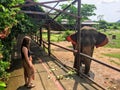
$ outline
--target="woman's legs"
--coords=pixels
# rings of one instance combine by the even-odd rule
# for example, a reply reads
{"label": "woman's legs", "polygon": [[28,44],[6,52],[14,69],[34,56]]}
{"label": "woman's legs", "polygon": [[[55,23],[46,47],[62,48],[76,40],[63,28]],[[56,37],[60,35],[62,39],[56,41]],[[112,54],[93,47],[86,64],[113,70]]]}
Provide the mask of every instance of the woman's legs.
{"label": "woman's legs", "polygon": [[26,62],[25,61],[23,65],[24,67],[24,74],[25,86],[28,86],[26,87],[31,88],[35,86],[35,85],[32,84],[32,80],[36,79],[35,78],[35,70],[34,65],[31,67],[30,68]]}
{"label": "woman's legs", "polygon": [[25,68],[24,71],[24,77],[25,85],[29,84],[28,83],[28,78]]}
{"label": "woman's legs", "polygon": [[35,69],[33,64],[32,71],[31,70],[32,74],[32,79],[35,80]]}
{"label": "woman's legs", "polygon": [[28,78],[28,85],[32,83],[32,77],[30,75]]}
{"label": "woman's legs", "polygon": [[28,82],[28,86],[26,87],[31,88],[36,86],[32,84],[32,80],[36,79],[35,78],[35,70],[33,65],[30,69],[29,67],[29,73]]}
{"label": "woman's legs", "polygon": [[28,76],[27,71],[25,66],[23,65],[24,73],[24,75],[25,87],[28,83]]}

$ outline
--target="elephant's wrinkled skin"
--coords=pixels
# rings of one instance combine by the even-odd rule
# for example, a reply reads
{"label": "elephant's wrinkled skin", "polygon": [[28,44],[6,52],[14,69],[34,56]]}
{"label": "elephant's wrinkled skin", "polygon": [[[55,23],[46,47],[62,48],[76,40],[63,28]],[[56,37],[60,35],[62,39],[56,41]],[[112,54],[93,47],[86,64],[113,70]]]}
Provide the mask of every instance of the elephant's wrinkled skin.
{"label": "elephant's wrinkled skin", "polygon": [[[85,27],[81,28],[81,36],[80,34],[81,38],[80,51],[80,52],[88,55],[92,57],[94,49],[94,47],[95,45],[97,49],[98,47],[106,45],[108,43],[108,39],[106,35],[99,32],[94,28],[93,27],[83,26]],[[88,57],[81,56],[80,59],[81,62],[80,63],[83,62],[85,65],[85,69],[84,73],[87,74],[89,73],[91,63],[91,59],[87,58]],[[77,32],[73,34],[66,37],[66,40],[71,42],[73,46],[74,49],[76,49],[77,45],[77,38],[78,34]],[[80,64],[77,63],[79,63],[77,58],[78,58],[78,54],[74,53],[75,57],[74,65],[73,67],[77,69],[78,70],[79,70],[78,68]]]}

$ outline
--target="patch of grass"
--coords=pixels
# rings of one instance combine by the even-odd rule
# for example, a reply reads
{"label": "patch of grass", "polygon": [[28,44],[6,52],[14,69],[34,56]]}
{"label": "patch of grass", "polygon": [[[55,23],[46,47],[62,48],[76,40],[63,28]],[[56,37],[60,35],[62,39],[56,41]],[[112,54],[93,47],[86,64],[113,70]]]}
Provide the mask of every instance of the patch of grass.
{"label": "patch of grass", "polygon": [[111,60],[109,61],[118,65],[120,65],[120,63],[113,60]]}
{"label": "patch of grass", "polygon": [[[50,39],[52,42],[58,42],[61,37],[61,34],[51,34]],[[46,41],[47,39],[47,33],[45,31],[43,34],[43,37]]]}
{"label": "patch of grass", "polygon": [[113,53],[111,54],[103,54],[103,55],[114,58],[118,58],[119,60],[118,62],[114,60],[111,60],[109,61],[115,64],[120,65],[120,57],[120,53]]}
{"label": "patch of grass", "polygon": [[[64,32],[57,34],[59,33],[51,33],[50,40],[53,42],[65,41],[66,37],[67,36],[71,34],[72,33],[74,32],[72,31],[62,31]],[[46,41],[47,39],[47,32],[44,32],[43,35],[43,37]]]}
{"label": "patch of grass", "polygon": [[[108,36],[109,40],[109,43],[104,47],[115,48],[120,48],[120,30],[109,30],[105,32],[102,33],[104,33]],[[112,35],[116,35],[116,39],[112,39]]]}
{"label": "patch of grass", "polygon": [[[106,32],[100,31],[101,32],[106,34],[109,39],[109,43],[103,47],[116,48],[120,48],[120,30],[107,30]],[[73,31],[61,31],[63,32],[58,34],[52,33],[51,36],[51,41],[54,42],[65,41],[65,37],[70,34],[72,33],[76,33]],[[47,39],[47,32],[44,32],[43,35],[43,37],[46,41]],[[112,39],[112,35],[116,35],[116,39]]]}
{"label": "patch of grass", "polygon": [[110,54],[105,54],[103,55],[107,56],[115,58],[118,58],[120,61],[120,53],[114,53]]}

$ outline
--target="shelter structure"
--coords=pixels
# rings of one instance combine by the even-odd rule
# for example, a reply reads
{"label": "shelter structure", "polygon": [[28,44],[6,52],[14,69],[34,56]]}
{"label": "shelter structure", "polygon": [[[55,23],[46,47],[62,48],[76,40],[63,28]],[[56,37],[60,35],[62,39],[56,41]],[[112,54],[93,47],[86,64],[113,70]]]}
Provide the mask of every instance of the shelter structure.
{"label": "shelter structure", "polygon": [[[76,26],[77,24],[76,28],[78,32],[77,45],[77,51],[78,51],[77,53],[79,57],[78,58],[78,62],[80,62],[80,56],[82,55],[93,60],[100,63],[101,64],[108,66],[108,65],[105,64],[100,62],[100,61],[95,60],[92,58],[86,55],[80,53],[80,44],[79,42],[81,42],[80,40],[81,34],[80,27],[81,29],[81,23],[80,19],[81,19],[80,13],[81,7],[81,0],[75,0],[70,3],[67,7],[62,10],[54,8],[58,5],[57,4],[53,7],[52,7],[48,5],[45,4],[55,3],[59,3],[65,1],[69,1],[67,0],[56,0],[45,2],[35,2],[32,0],[26,0],[25,4],[21,5],[14,6],[17,7],[21,7],[21,11],[22,13],[26,13],[29,16],[36,20],[36,22],[40,22],[44,21],[42,25],[41,27],[40,25],[40,31],[39,29],[40,34],[38,35],[41,35],[37,38],[36,42],[41,46],[41,45],[45,46],[45,44],[49,45],[46,47],[48,50],[48,55],[51,55],[51,45],[53,45],[67,50],[72,52],[76,52],[75,51],[67,49],[61,46],[55,44],[50,41],[50,35],[51,29],[54,30],[65,30],[66,28],[62,25],[56,22],[55,20],[62,12],[62,14],[66,14],[71,16],[75,18],[75,20],[77,20]],[[70,13],[66,11],[72,4],[74,4],[77,3],[78,12],[77,15],[70,14]],[[47,36],[47,41],[44,41],[42,38],[42,29],[43,27],[47,29],[47,33],[48,37]],[[51,11],[52,10],[54,10],[58,12],[55,16],[56,17],[50,17]],[[89,22],[83,22],[82,24],[87,25],[88,25],[88,23],[91,25],[96,24],[96,23],[88,21]],[[50,11],[46,12],[40,7],[43,7],[51,9]],[[114,69],[115,70],[119,71],[120,70],[113,67],[109,66],[110,67]],[[100,87],[104,90],[104,88],[102,86],[98,85]],[[78,68],[80,69],[80,65],[77,66],[79,66]],[[79,69],[78,72],[80,71]],[[82,54],[80,55],[78,54]],[[85,77],[87,77],[86,75]]]}
{"label": "shelter structure", "polygon": [[[64,26],[61,26],[63,25],[57,23],[56,21],[55,23],[55,19],[62,13],[62,14],[66,14],[71,16],[74,17],[77,23],[76,25],[77,25],[76,31],[77,30],[79,34],[78,33],[78,37],[81,37],[80,34],[81,36],[80,32],[81,34],[80,30],[81,24],[80,20],[81,16],[80,17],[81,4],[81,0],[75,0],[70,3],[67,7],[62,10],[58,9],[55,8],[57,4],[53,7],[46,5],[47,4],[56,2],[59,3],[64,1],[68,1],[66,0],[57,0],[46,2],[40,2],[42,3],[35,2],[32,0],[26,0],[24,5],[19,5],[14,7],[21,7],[21,12],[23,12],[27,14],[29,16],[36,20],[36,22],[42,22],[40,21],[44,20],[44,22],[42,26],[40,26],[40,34],[39,38],[40,36],[39,43],[41,47],[42,43],[44,43],[42,37],[42,28],[44,27],[46,28],[48,33],[48,35],[47,33],[48,37],[47,41],[48,39],[47,45],[48,43],[48,52],[49,56],[51,53],[50,44],[51,46],[50,36],[51,34],[50,33],[51,29],[56,30],[65,30]],[[72,14],[66,11],[71,5],[75,4],[76,2],[77,4],[78,11],[77,15]],[[50,11],[53,10],[54,10],[58,12],[58,14],[54,17],[52,18],[48,15],[50,15]],[[78,52],[77,52],[79,55],[80,51],[80,38],[77,39],[78,48],[77,46]],[[41,7],[43,7],[51,9],[49,12],[45,12]],[[78,65],[78,69],[80,69],[80,65]],[[80,58],[79,56],[78,61],[80,62]],[[81,63],[79,63],[77,63],[79,64]],[[79,70],[78,71],[79,73]]]}
{"label": "shelter structure", "polygon": [[99,23],[89,20],[85,20],[87,21],[84,21],[80,24],[83,26],[89,26],[98,25]]}

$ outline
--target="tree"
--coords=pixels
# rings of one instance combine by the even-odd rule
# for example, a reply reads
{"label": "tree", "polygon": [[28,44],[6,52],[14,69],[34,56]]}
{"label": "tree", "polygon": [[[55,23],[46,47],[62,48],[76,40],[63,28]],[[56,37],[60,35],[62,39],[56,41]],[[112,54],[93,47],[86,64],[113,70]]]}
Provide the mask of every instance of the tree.
{"label": "tree", "polygon": [[89,16],[97,15],[94,13],[94,10],[96,10],[96,6],[92,4],[82,4],[81,8],[81,12],[82,20],[90,19],[89,18]]}
{"label": "tree", "polygon": [[99,28],[102,29],[106,29],[107,28],[107,24],[109,23],[105,22],[107,21],[101,20],[99,22]]}
{"label": "tree", "polygon": [[103,19],[104,15],[98,15],[97,17],[98,21],[104,20]]}
{"label": "tree", "polygon": [[[86,4],[82,4],[81,7],[81,12],[82,20],[90,19],[89,18],[89,16],[96,15],[94,12],[95,8],[96,9],[95,5]],[[68,15],[64,14],[61,14],[57,19],[58,22],[61,22],[61,19],[65,19],[69,20],[69,24],[72,24],[76,22],[74,17],[71,17],[71,16],[67,14]],[[70,13],[71,14],[77,15],[77,9],[75,5],[71,5],[66,11]],[[61,9],[63,9],[69,5],[67,4],[64,4],[60,5]]]}

